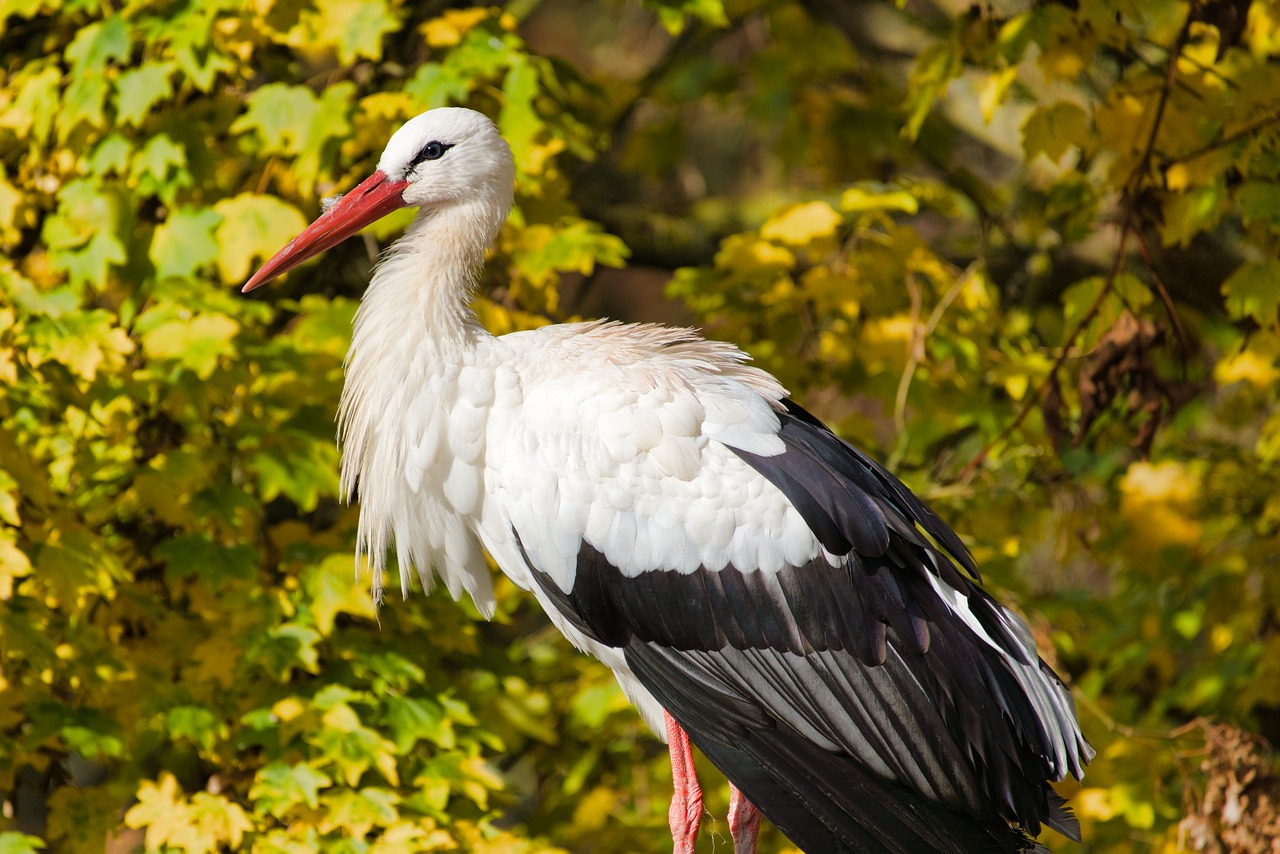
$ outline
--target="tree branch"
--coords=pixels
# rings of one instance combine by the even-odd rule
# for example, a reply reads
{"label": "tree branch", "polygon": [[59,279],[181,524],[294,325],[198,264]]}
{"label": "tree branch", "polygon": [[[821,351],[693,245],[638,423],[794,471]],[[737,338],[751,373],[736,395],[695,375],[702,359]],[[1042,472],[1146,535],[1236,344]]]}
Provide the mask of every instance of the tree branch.
{"label": "tree branch", "polygon": [[1196,19],[1199,3],[1195,0],[1189,5],[1185,20],[1169,52],[1166,73],[1155,108],[1151,128],[1139,159],[1130,175],[1123,194],[1118,243],[1112,264],[1102,287],[1094,300],[1063,341],[1061,349],[1045,377],[1025,400],[1013,419],[962,468],[953,480],[965,482],[970,480],[994,448],[1019,428],[1048,391],[1054,377],[1070,358],[1073,346],[1095,317],[1106,299],[1112,292],[1124,262],[1127,243],[1131,233],[1135,230],[1133,221],[1137,197],[1147,180],[1158,136],[1170,97],[1176,85],[1178,59],[1189,37],[1191,26]]}

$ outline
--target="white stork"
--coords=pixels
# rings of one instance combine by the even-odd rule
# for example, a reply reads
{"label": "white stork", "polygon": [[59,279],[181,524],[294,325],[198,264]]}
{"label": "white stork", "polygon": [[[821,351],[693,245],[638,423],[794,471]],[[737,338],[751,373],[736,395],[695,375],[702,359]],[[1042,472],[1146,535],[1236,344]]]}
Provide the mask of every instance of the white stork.
{"label": "white stork", "polygon": [[704,340],[690,330],[601,322],[558,325],[496,337],[483,329],[470,308],[476,275],[513,202],[512,153],[490,120],[475,111],[452,108],[428,111],[405,124],[390,140],[375,171],[264,265],[243,288],[248,291],[296,266],[398,207],[417,206],[417,218],[379,264],[356,317],[339,420],[344,497],[360,496],[359,551],[371,559],[378,596],[386,552],[394,545],[403,589],[413,568],[429,590],[434,569],[455,599],[465,590],[487,616],[495,605],[484,553],[539,602],[569,641],[611,666],[623,690],[671,750],[676,789],[670,815],[676,854],[692,853],[702,808],[688,738],[732,781],[730,828],[738,852],[753,850],[759,810],[807,853],[1029,850],[1043,823],[1077,839],[1079,826],[1049,784],[1080,771],[1093,754],[1081,733],[1070,693],[1040,657],[1025,623],[978,588],[973,559],[957,536],[900,481],[785,397],[785,390],[732,345]]}

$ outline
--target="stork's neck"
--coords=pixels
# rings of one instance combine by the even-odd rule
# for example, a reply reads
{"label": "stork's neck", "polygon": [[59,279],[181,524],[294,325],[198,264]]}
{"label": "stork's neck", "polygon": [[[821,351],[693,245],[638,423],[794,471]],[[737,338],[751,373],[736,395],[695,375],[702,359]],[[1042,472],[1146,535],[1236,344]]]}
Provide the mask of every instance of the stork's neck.
{"label": "stork's neck", "polygon": [[422,211],[377,267],[358,314],[353,335],[351,358],[353,362],[369,351],[386,351],[386,358],[400,359],[410,355],[400,348],[410,348],[419,353],[426,351],[442,356],[467,346],[479,329],[471,304],[476,277],[483,263],[485,251],[497,229],[491,222],[493,213],[479,205],[459,204],[446,208]]}
{"label": "stork's neck", "polygon": [[[373,428],[388,412],[397,412],[406,395],[416,393],[423,378],[443,367],[473,362],[475,348],[495,339],[481,327],[470,306],[474,283],[488,246],[502,221],[494,212],[479,205],[458,204],[451,207],[421,212],[379,265],[356,315],[340,411],[340,431],[347,439]],[[344,480],[349,464],[344,458]]]}

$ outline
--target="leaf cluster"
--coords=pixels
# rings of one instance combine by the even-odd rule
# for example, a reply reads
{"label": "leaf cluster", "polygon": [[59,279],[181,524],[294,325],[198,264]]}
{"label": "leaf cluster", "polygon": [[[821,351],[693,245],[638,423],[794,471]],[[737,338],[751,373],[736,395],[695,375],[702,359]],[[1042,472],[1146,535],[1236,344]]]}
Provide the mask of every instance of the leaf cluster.
{"label": "leaf cluster", "polygon": [[[407,221],[393,217],[258,297],[231,290],[320,210],[321,200],[364,177],[394,127],[426,107],[463,103],[493,115],[517,156],[517,202],[479,289],[476,312],[498,334],[617,306],[629,320],[664,312],[636,295],[655,278],[706,333],[737,342],[845,436],[883,458],[967,538],[992,589],[1027,615],[1046,656],[1070,682],[1098,757],[1073,797],[1089,851],[1176,850],[1184,814],[1203,837],[1245,831],[1223,818],[1216,765],[1190,758],[1222,741],[1214,719],[1280,739],[1279,496],[1280,436],[1280,7],[1272,0],[1092,0],[975,6],[836,0],[616,0],[474,6],[377,0],[291,2],[8,0],[0,5],[0,789],[6,796],[0,851],[129,849],[207,851],[662,851],[669,777],[663,748],[646,733],[603,666],[574,656],[520,592],[502,585],[494,624],[436,594],[373,608],[352,560],[357,511],[338,503],[333,422],[352,316],[373,258]],[[725,792],[707,783],[712,814],[724,815]],[[761,850],[787,850],[767,832]]]}

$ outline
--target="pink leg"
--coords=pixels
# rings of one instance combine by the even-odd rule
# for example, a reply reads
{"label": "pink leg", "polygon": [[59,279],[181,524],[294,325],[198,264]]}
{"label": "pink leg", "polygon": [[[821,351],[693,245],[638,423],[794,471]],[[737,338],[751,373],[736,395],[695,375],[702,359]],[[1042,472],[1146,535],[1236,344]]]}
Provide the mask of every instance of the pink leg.
{"label": "pink leg", "polygon": [[734,854],[755,854],[757,839],[761,818],[759,812],[732,783],[729,790],[731,794],[728,821],[730,832],[734,845]]}
{"label": "pink leg", "polygon": [[674,790],[669,812],[669,821],[673,839],[673,854],[693,854],[703,810],[702,793],[696,775],[688,736],[671,715],[664,713],[672,767]]}

